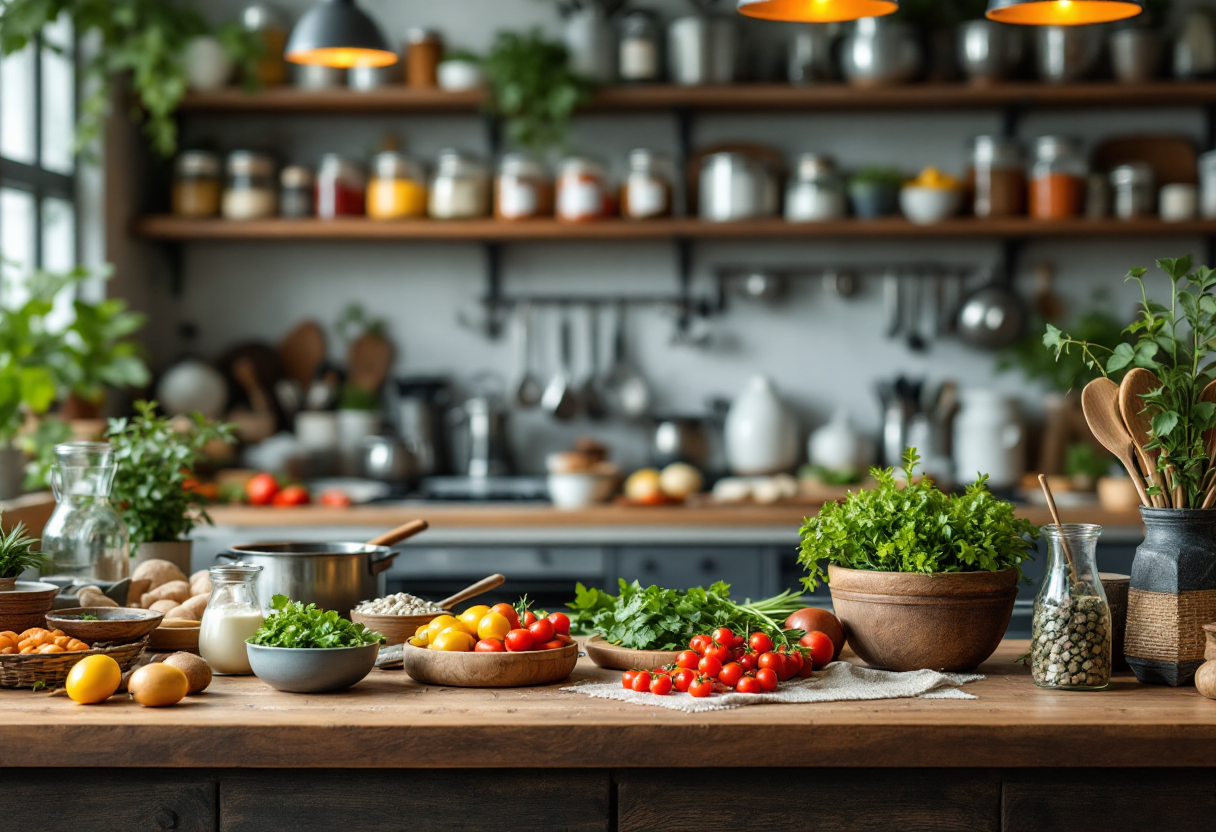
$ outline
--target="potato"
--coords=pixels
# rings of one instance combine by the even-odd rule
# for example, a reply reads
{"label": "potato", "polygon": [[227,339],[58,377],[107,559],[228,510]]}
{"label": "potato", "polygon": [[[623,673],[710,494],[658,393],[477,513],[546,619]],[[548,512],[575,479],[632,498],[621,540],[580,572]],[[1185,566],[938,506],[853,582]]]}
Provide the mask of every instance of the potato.
{"label": "potato", "polygon": [[163,663],[177,668],[186,674],[189,685],[189,694],[196,694],[206,689],[212,680],[212,672],[208,663],[199,656],[184,652],[177,652],[164,659]]}
{"label": "potato", "polygon": [[128,589],[128,606],[133,606],[138,607],[143,594],[152,590],[151,581],[147,579],[142,579],[138,580],[131,580]]}
{"label": "potato", "polygon": [[189,584],[182,578],[162,585],[143,595],[141,601],[141,606],[148,609],[155,601],[170,599],[180,603],[185,601],[190,597]]}
{"label": "potato", "polygon": [[154,601],[148,609],[166,614],[178,606],[178,602],[171,599],[164,599],[155,602]]}
{"label": "potato", "polygon": [[87,587],[79,592],[77,596],[79,602],[82,607],[117,607],[120,605],[112,599],[102,593],[96,587]]}
{"label": "potato", "polygon": [[209,570],[204,569],[198,571],[191,575],[189,580],[191,596],[202,594],[209,594],[213,589],[209,574]]}
{"label": "potato", "polygon": [[202,615],[210,595],[195,595],[165,614],[166,619],[192,619],[201,620]]}
{"label": "potato", "polygon": [[[166,584],[177,581],[186,582],[186,576],[176,565],[169,561],[158,559],[151,559],[142,562],[137,566],[131,576],[133,581],[147,579],[151,582],[149,591],[153,591]],[[152,600],[160,600],[159,597]]]}

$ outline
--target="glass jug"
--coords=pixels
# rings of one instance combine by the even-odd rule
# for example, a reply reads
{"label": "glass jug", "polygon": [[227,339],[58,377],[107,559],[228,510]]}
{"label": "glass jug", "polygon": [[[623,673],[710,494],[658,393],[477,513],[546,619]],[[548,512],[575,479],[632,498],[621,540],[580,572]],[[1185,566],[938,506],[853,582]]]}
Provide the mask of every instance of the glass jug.
{"label": "glass jug", "polygon": [[257,598],[255,582],[263,566],[236,563],[211,568],[209,572],[213,587],[201,621],[199,641],[199,653],[211,666],[213,672],[220,675],[247,675],[252,673],[245,643],[261,626],[264,619]]}
{"label": "glass jug", "polygon": [[119,581],[129,576],[129,534],[125,523],[111,504],[109,498],[116,469],[111,445],[99,442],[69,442],[54,446],[56,462],[52,468],[50,478],[56,506],[44,529],[41,544],[43,553],[50,558],[52,574],[88,580]]}
{"label": "glass jug", "polygon": [[1049,546],[1048,569],[1034,604],[1030,661],[1033,680],[1040,687],[1073,690],[1103,690],[1109,685],[1112,663],[1112,634],[1110,610],[1096,565],[1096,546],[1102,527],[1089,524],[1065,524],[1041,527]]}

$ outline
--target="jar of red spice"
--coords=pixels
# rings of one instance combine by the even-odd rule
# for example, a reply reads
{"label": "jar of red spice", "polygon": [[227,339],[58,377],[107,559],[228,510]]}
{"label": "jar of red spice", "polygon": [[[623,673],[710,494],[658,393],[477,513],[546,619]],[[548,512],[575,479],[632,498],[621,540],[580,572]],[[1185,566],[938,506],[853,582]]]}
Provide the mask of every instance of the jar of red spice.
{"label": "jar of red spice", "polygon": [[606,167],[600,161],[586,157],[570,157],[561,162],[556,189],[557,216],[560,220],[576,222],[593,220],[605,217],[612,213],[613,200],[608,190],[608,176]]}
{"label": "jar of red spice", "polygon": [[551,176],[540,162],[526,153],[507,153],[501,160],[495,185],[495,217],[511,221],[553,215],[554,188]]}
{"label": "jar of red spice", "polygon": [[316,176],[316,217],[324,219],[345,216],[363,216],[365,212],[366,177],[362,167],[338,154],[330,153],[322,157]]}
{"label": "jar of red spice", "polygon": [[1020,148],[1016,140],[990,135],[981,135],[974,138],[972,152],[972,163],[968,178],[973,199],[973,212],[976,217],[986,218],[1015,216],[1025,214],[1027,186],[1025,171]]}
{"label": "jar of red spice", "polygon": [[1057,136],[1042,136],[1035,141],[1035,159],[1031,172],[1029,194],[1030,215],[1037,219],[1061,219],[1081,216],[1084,211],[1084,199],[1088,166],[1077,142],[1071,139]]}

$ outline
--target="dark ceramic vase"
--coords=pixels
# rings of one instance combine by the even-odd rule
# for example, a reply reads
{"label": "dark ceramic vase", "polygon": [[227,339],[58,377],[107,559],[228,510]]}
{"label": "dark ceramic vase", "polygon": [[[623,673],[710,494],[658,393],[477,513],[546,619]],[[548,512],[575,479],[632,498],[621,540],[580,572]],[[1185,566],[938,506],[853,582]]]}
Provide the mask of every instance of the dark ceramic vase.
{"label": "dark ceramic vase", "polygon": [[1179,686],[1191,684],[1196,671],[1204,661],[1204,624],[1216,621],[1216,510],[1142,508],[1140,510],[1146,530],[1145,540],[1137,549],[1131,572],[1124,653],[1128,664],[1141,682]]}

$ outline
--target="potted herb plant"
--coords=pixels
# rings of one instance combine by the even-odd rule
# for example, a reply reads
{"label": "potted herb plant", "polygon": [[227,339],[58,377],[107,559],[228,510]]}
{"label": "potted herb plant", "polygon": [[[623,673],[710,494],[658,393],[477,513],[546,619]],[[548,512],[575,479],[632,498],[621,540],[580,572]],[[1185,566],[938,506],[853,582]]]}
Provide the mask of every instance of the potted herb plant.
{"label": "potted herb plant", "polygon": [[849,177],[848,186],[849,199],[854,215],[861,219],[870,219],[894,215],[898,211],[900,190],[906,178],[902,172],[896,169],[880,167],[865,167]]}
{"label": "potted herb plant", "polygon": [[23,523],[19,523],[7,532],[0,531],[0,592],[10,591],[14,589],[18,577],[26,570],[32,568],[40,568],[48,561],[41,553],[33,551],[33,546],[39,541],[28,536],[26,528]]}
{"label": "potted herb plant", "polygon": [[134,418],[110,419],[107,435],[114,452],[116,470],[111,497],[128,528],[134,562],[152,559],[169,560],[189,575],[191,546],[187,536],[198,522],[211,522],[205,510],[206,500],[200,492],[195,475],[195,467],[203,456],[203,448],[211,441],[233,442],[232,425],[209,423],[198,413],[187,426],[156,414],[156,402],[136,402]]}
{"label": "potted herb plant", "polygon": [[1027,521],[1015,518],[1012,504],[992,497],[982,475],[960,495],[941,493],[929,478],[913,479],[919,458],[912,448],[906,452],[903,465],[906,482],[900,480],[893,469],[872,469],[876,487],[852,493],[841,503],[827,502],[817,517],[806,519],[802,528],[799,561],[809,571],[803,582],[812,592],[823,579],[828,582],[835,611],[856,654],[872,666],[900,671],[922,669],[957,671],[972,669],[993,654],[1008,627],[1022,574],[1020,565],[1030,558],[1038,530]]}

